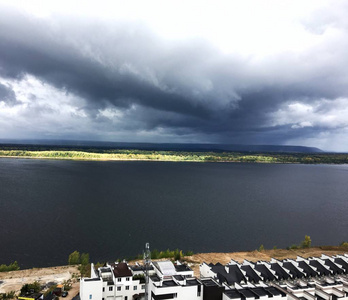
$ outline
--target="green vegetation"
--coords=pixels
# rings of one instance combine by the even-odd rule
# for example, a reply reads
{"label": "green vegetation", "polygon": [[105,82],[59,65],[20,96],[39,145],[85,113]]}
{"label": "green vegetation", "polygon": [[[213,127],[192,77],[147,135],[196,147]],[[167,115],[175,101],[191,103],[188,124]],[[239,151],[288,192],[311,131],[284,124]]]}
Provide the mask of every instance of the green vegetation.
{"label": "green vegetation", "polygon": [[[160,251],[156,249],[155,249],[151,251],[151,259],[155,259],[168,258],[174,260],[179,260],[184,257],[191,256],[194,254],[193,251],[191,251],[183,252],[183,251],[179,249],[171,250],[168,249],[163,251]],[[141,254],[139,254],[135,257],[128,257],[124,259],[124,260],[128,261],[135,260],[139,260],[143,259],[143,255]],[[116,260],[119,262],[123,261],[120,259]]]}
{"label": "green vegetation", "polygon": [[311,240],[310,236],[305,235],[305,239],[303,240],[301,244],[302,248],[310,248],[311,246]]}
{"label": "green vegetation", "polygon": [[36,158],[85,160],[145,160],[168,161],[216,162],[242,162],[265,163],[290,163],[313,164],[348,164],[348,154],[338,153],[271,153],[237,152],[198,152],[176,151],[149,151],[133,149],[134,150],[115,149],[93,148],[79,148],[52,146],[53,147],[43,146],[32,146],[28,145],[22,146],[10,146],[2,145],[0,148],[0,157],[13,157]]}
{"label": "green vegetation", "polygon": [[80,264],[80,253],[77,251],[72,252],[69,256],[68,261],[69,266],[70,265],[75,265]]}
{"label": "green vegetation", "polygon": [[81,254],[77,251],[74,251],[69,255],[68,262],[69,265],[79,265],[78,269],[79,269],[81,278],[82,277],[89,277],[90,275],[90,271],[89,254],[87,253],[83,253],[80,255]]}
{"label": "green vegetation", "polygon": [[265,249],[263,245],[264,244],[261,244],[258,250],[260,252],[264,251]]}
{"label": "green vegetation", "polygon": [[193,253],[192,251],[188,251],[185,253],[181,250],[177,249],[173,250],[166,249],[168,250],[163,251],[159,251],[156,249],[155,249],[151,251],[151,258],[153,259],[170,258],[174,260],[179,260],[184,257],[193,255]]}
{"label": "green vegetation", "polygon": [[82,253],[80,258],[80,262],[82,265],[86,265],[89,264],[89,254],[87,253]]}
{"label": "green vegetation", "polygon": [[297,249],[310,248],[311,246],[311,241],[312,243],[310,236],[306,235],[305,234],[305,239],[299,244],[301,245],[298,245],[294,244],[289,247],[286,248],[287,250],[292,249]]}
{"label": "green vegetation", "polygon": [[70,279],[66,280],[64,280],[62,284],[63,284],[64,288],[64,291],[68,291],[71,290],[72,286],[72,280]]}
{"label": "green vegetation", "polygon": [[133,280],[140,280],[141,285],[143,283],[145,283],[145,276],[141,274],[137,275],[135,275],[133,276]]}
{"label": "green vegetation", "polygon": [[3,264],[1,265],[0,266],[0,272],[4,272],[13,271],[19,270],[21,268],[18,265],[17,261],[16,261],[8,265]]}
{"label": "green vegetation", "polygon": [[32,293],[36,293],[40,292],[41,288],[40,283],[37,281],[34,282],[29,284],[27,284],[23,285],[20,291],[20,294],[23,295],[27,295]]}
{"label": "green vegetation", "polygon": [[342,247],[348,248],[348,242],[343,242],[339,245]]}
{"label": "green vegetation", "polygon": [[15,291],[10,291],[12,292],[4,293],[0,293],[0,300],[2,300],[15,299],[16,297]]}

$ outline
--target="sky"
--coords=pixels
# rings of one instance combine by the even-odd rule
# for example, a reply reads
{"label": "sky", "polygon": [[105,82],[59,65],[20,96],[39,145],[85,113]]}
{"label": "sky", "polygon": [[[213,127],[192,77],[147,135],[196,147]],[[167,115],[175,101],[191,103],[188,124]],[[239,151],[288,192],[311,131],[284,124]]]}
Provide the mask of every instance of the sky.
{"label": "sky", "polygon": [[317,147],[327,151],[348,152],[348,1],[301,0],[185,1],[102,1],[0,0],[0,139],[54,139],[131,142],[297,145]]}

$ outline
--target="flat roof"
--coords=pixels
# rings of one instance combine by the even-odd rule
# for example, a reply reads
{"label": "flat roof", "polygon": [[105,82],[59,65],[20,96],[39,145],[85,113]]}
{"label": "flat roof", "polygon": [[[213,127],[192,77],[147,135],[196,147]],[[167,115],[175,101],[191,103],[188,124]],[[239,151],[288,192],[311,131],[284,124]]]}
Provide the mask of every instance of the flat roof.
{"label": "flat roof", "polygon": [[103,273],[110,272],[111,273],[112,272],[110,268],[108,267],[103,267],[98,270],[101,270],[99,271]]}
{"label": "flat roof", "polygon": [[280,295],[284,297],[287,295],[276,288],[271,286],[268,287],[265,287],[265,290],[269,292],[274,296],[276,296]]}
{"label": "flat roof", "polygon": [[219,286],[216,282],[211,279],[201,279],[202,284],[206,286]]}
{"label": "flat roof", "polygon": [[239,289],[238,292],[245,296],[247,298],[256,298],[256,295],[249,289]]}
{"label": "flat roof", "polygon": [[238,290],[232,289],[234,290],[226,290],[225,289],[224,294],[227,296],[231,299],[245,299],[245,298],[242,294],[237,291]]}
{"label": "flat roof", "polygon": [[185,280],[183,279],[185,278],[181,275],[175,275],[173,276],[176,280],[181,281]]}
{"label": "flat roof", "polygon": [[100,281],[100,278],[98,277],[96,278],[87,278],[83,280],[87,282],[94,281]]}
{"label": "flat roof", "polygon": [[166,280],[162,282],[162,286],[164,287],[171,286],[177,286],[178,284],[173,280]]}
{"label": "flat roof", "polygon": [[192,286],[195,285],[200,285],[200,282],[196,279],[187,279],[186,281],[186,285]]}
{"label": "flat roof", "polygon": [[192,271],[192,269],[187,266],[188,265],[182,264],[180,265],[174,265],[175,269],[177,272]]}

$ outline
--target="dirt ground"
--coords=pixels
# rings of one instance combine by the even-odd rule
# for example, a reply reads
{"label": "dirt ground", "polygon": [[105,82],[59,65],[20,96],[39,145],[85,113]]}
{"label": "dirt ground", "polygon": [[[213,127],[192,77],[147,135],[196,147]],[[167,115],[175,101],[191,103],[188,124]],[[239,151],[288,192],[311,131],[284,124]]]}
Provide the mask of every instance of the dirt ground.
{"label": "dirt ground", "polygon": [[[232,259],[242,263],[244,259],[254,262],[261,260],[268,261],[273,257],[281,260],[287,258],[296,259],[297,256],[308,257],[319,257],[323,254],[332,255],[348,253],[348,249],[340,247],[317,247],[319,248],[314,248],[290,250],[281,249],[258,251],[222,253],[198,253],[184,259],[194,271],[195,276],[200,277],[199,266],[202,262],[211,263],[217,263],[226,264]],[[50,282],[61,283],[65,280],[71,279],[73,274],[80,274],[76,266],[59,266],[61,267],[39,268],[7,272],[0,272],[0,293],[6,293],[12,291],[19,292],[22,286],[27,283],[31,283],[38,280],[43,285],[44,285]],[[79,291],[79,282],[75,281],[73,284],[68,296],[64,299],[71,300]]]}
{"label": "dirt ground", "polygon": [[[32,283],[37,280],[40,284],[44,285],[50,282],[61,283],[66,280],[71,279],[73,274],[80,274],[76,266],[60,266],[58,267],[42,268],[38,268],[15,271],[7,272],[0,272],[0,293],[6,293],[12,291],[19,292],[22,286],[27,283]],[[71,300],[79,291],[79,282],[75,282],[72,286],[72,288],[69,292],[69,296],[64,299]]]}

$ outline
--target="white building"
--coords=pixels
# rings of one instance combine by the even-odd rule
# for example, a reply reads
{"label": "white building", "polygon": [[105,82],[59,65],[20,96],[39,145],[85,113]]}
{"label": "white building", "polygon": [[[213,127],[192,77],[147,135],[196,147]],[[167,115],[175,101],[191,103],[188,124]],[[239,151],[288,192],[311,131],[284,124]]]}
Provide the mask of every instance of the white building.
{"label": "white building", "polygon": [[107,265],[95,271],[93,264],[91,266],[91,278],[82,278],[80,282],[80,296],[81,300],[132,300],[144,298],[145,286],[145,281],[142,279],[135,279],[134,276],[143,273],[141,272],[133,272],[129,266],[125,263],[119,263],[117,264]]}
{"label": "white building", "polygon": [[200,281],[193,277],[193,271],[185,265],[175,265],[170,261],[162,261],[160,262],[154,262],[153,264],[155,272],[155,275],[151,276],[149,280],[149,300],[166,299],[173,299],[175,298],[185,300],[202,300],[203,298],[202,284]]}

